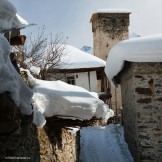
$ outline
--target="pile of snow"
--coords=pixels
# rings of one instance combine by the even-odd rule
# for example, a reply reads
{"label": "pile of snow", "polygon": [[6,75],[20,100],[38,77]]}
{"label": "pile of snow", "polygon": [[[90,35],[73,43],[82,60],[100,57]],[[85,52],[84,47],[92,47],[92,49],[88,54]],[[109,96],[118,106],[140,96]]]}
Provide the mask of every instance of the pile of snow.
{"label": "pile of snow", "polygon": [[136,38],[137,39],[131,39],[123,41],[114,46],[111,50],[108,56],[106,65],[105,70],[105,72],[112,85],[115,87],[119,86],[118,85],[115,80],[114,78],[123,68],[125,61],[134,62],[162,62],[162,34],[157,34],[159,35],[154,35]]}
{"label": "pile of snow", "polygon": [[133,162],[133,159],[130,153],[127,145],[124,138],[124,133],[123,128],[124,127],[111,124],[105,127],[92,127],[82,128],[80,131],[80,137],[81,135],[80,142],[81,149],[80,154],[80,162]]}
{"label": "pile of snow", "polygon": [[[69,45],[63,45],[64,49],[65,48],[62,52],[62,56],[60,62],[62,62],[62,64],[57,68],[62,69],[75,69],[88,68],[92,68],[105,67],[106,63],[105,61],[99,58],[82,51],[79,49]],[[47,50],[51,48],[50,45]],[[46,55],[46,51],[45,54],[43,55]]]}
{"label": "pile of snow", "polygon": [[7,0],[0,0],[0,31],[7,30],[14,28],[22,28],[28,25],[28,22],[23,19],[23,18],[18,15],[15,7]]}
{"label": "pile of snow", "polygon": [[93,48],[88,46],[83,46],[80,50],[93,55]]}
{"label": "pile of snow", "polygon": [[[33,100],[33,106],[37,111],[42,113],[45,117],[59,116],[61,118],[66,118],[74,120],[75,119],[84,120],[88,120],[95,116],[98,118],[102,118],[105,122],[111,117],[114,115],[113,111],[109,109],[108,105],[107,105],[88,91],[83,88],[77,86],[71,85],[61,81],[46,81],[37,79],[32,76],[28,70],[26,70],[27,72],[28,78],[30,85],[33,89],[34,93]],[[37,120],[33,121],[38,125]],[[46,122],[43,119],[42,123]],[[39,124],[41,125],[40,121],[39,119]]]}
{"label": "pile of snow", "polygon": [[0,35],[0,94],[5,92],[9,92],[11,98],[20,109],[22,113],[27,115],[31,115],[32,111],[32,105],[31,107],[32,100],[31,100],[33,93],[24,83],[20,76],[15,69],[12,64],[10,60],[10,55],[9,57],[10,51],[10,45],[5,37],[1,34]]}
{"label": "pile of snow", "polygon": [[39,76],[41,68],[40,70],[40,67],[32,66],[31,66],[30,69],[29,69],[32,74]]}

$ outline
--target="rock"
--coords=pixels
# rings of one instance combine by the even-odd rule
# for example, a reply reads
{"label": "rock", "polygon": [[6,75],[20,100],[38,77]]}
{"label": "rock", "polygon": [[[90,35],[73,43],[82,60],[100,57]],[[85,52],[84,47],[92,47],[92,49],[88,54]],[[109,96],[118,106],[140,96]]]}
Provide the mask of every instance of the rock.
{"label": "rock", "polygon": [[78,161],[79,155],[79,131],[73,134],[67,131],[69,130],[65,128],[58,128],[50,127],[50,129],[47,125],[43,128],[45,129],[39,129],[38,132],[38,136],[40,144],[40,150],[41,162],[45,162],[48,158],[50,162],[74,162]]}
{"label": "rock", "polygon": [[17,121],[0,121],[0,135],[4,134],[2,135],[12,133],[18,129],[20,128],[20,123]]}
{"label": "rock", "polygon": [[12,161],[21,162],[22,160],[28,162],[40,162],[40,157],[39,152],[40,152],[39,148],[39,144],[36,126],[32,123],[33,118],[33,114],[28,116],[25,116],[20,113],[20,110],[14,103],[10,98],[9,94],[6,92],[7,93],[0,94],[0,161],[9,161],[8,157],[9,158],[12,158]]}
{"label": "rock", "polygon": [[10,93],[5,92],[7,93],[0,94],[0,121],[5,121],[19,119],[21,115],[19,108],[16,106],[14,102],[10,99],[9,94]]}

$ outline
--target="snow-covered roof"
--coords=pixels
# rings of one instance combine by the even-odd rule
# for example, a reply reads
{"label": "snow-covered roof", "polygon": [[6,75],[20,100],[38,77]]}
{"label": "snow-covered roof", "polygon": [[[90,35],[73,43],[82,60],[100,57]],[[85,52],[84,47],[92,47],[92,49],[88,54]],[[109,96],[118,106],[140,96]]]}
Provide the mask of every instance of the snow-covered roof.
{"label": "snow-covered roof", "polygon": [[62,64],[63,63],[59,68],[60,69],[77,69],[88,68],[92,68],[105,67],[106,63],[105,61],[93,55],[91,55],[83,51],[81,51],[81,50],[69,45],[66,45],[65,49],[66,48],[63,52],[64,53],[61,59]]}
{"label": "snow-covered roof", "polygon": [[106,66],[105,68],[105,72],[108,78],[112,84],[113,85],[117,88],[117,84],[115,80],[114,81],[114,76],[116,76],[122,69],[124,65],[125,61],[134,62],[162,62],[162,34],[156,34],[158,35],[153,35],[141,37],[136,38],[123,41],[114,46],[111,50],[108,56]]}
{"label": "snow-covered roof", "polygon": [[17,28],[23,28],[28,25],[29,25],[27,21],[20,17],[17,13],[17,11],[15,7],[7,0],[0,0],[0,32],[1,32],[12,29]]}
{"label": "snow-covered roof", "polygon": [[99,14],[100,13],[109,13],[112,14],[110,13],[114,14],[112,13],[120,14],[124,13],[122,14],[131,14],[131,11],[124,9],[97,9],[97,10],[93,12],[91,17],[90,20],[91,23],[95,15]]}
{"label": "snow-covered roof", "polygon": [[[27,73],[30,86],[33,87],[34,94],[33,99],[33,104],[34,110],[37,110],[37,112],[41,112],[45,117],[59,116],[61,118],[75,119],[84,120],[88,120],[95,116],[98,118],[102,118],[105,122],[109,118],[113,116],[113,111],[109,109],[108,105],[107,105],[101,100],[97,98],[90,92],[81,87],[68,84],[64,82],[60,81],[50,81],[40,80],[33,77],[27,69]],[[39,118],[40,115],[34,118],[36,125],[38,125],[42,126],[44,122],[44,120],[43,119],[41,123],[39,119]]]}
{"label": "snow-covered roof", "polygon": [[32,111],[31,102],[33,93],[25,84],[13,66],[10,60],[9,53],[10,55],[10,47],[9,43],[5,37],[1,34],[0,35],[0,94],[5,92],[9,92],[11,98],[20,109],[22,113],[27,115],[31,115]]}
{"label": "snow-covered roof", "polygon": [[29,25],[29,23],[18,14],[16,14],[16,16],[18,20],[20,23],[20,28],[25,27]]}

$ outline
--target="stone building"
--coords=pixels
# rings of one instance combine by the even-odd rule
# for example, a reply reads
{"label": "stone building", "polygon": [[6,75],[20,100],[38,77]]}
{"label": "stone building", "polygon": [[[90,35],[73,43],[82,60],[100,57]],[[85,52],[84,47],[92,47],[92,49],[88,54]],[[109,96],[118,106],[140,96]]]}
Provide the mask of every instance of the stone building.
{"label": "stone building", "polygon": [[128,144],[131,152],[136,162],[158,162],[162,161],[162,137],[161,118],[162,114],[161,110],[162,100],[162,91],[161,85],[162,71],[162,67],[161,63],[131,63],[129,68],[124,72],[122,74],[121,78],[121,82],[123,109],[123,121],[125,133],[125,137]]}
{"label": "stone building", "polygon": [[[111,51],[106,66],[106,73],[111,82],[114,86],[121,85],[121,89],[123,110],[123,122],[125,137],[132,155],[134,158],[135,162],[162,162],[162,129],[161,125],[162,121],[162,108],[161,110],[162,101],[162,50],[161,46],[162,42],[162,34],[157,35],[138,38],[133,39],[124,41],[120,43],[115,47]],[[115,66],[112,62],[117,64]]]}
{"label": "stone building", "polygon": [[[128,33],[129,21],[129,17],[130,11],[122,10],[97,10],[96,12],[92,14],[90,21],[92,23],[93,41],[94,55],[104,60],[106,60],[108,56],[109,52],[114,45],[123,40],[128,39],[129,31]],[[109,89],[110,87],[112,96],[110,104],[117,114],[120,113],[118,112],[121,107],[121,93],[120,88],[116,89],[115,89],[109,85],[108,87]]]}

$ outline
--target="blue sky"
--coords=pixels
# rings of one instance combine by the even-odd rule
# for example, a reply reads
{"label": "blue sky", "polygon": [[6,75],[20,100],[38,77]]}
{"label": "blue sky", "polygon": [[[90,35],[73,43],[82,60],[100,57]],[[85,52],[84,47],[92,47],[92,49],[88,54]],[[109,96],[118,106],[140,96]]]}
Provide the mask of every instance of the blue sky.
{"label": "blue sky", "polygon": [[130,33],[136,33],[140,35],[147,35],[159,33],[162,33],[162,19],[160,18],[162,14],[161,5],[162,7],[162,0],[79,0],[21,0],[9,0],[17,9],[18,14],[20,15],[29,22],[38,24],[37,26],[29,27],[28,29],[24,29],[22,32],[26,34],[31,33],[36,33],[39,27],[45,25],[46,29],[46,34],[49,35],[52,31],[53,35],[59,33],[63,33],[64,37],[68,37],[67,43],[76,47],[80,48],[84,45],[93,46],[93,34],[91,28],[90,18],[92,13],[97,9],[123,9],[130,10],[132,13],[130,17],[130,28],[129,26]]}

